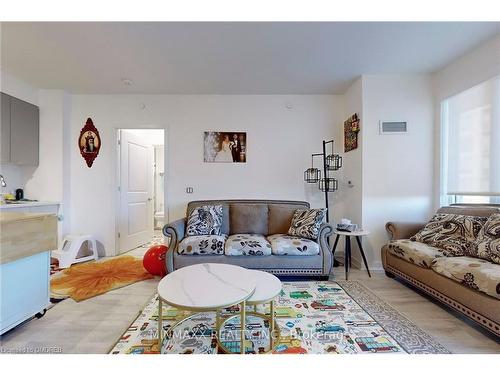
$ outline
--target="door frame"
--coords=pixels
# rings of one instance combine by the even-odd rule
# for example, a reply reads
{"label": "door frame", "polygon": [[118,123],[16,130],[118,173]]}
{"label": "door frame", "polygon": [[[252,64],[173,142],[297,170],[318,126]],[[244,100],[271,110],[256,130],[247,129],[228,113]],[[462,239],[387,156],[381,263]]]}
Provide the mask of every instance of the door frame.
{"label": "door frame", "polygon": [[113,162],[112,164],[115,169],[112,186],[113,206],[115,213],[115,219],[114,248],[113,252],[115,256],[120,255],[119,248],[119,229],[120,211],[121,195],[119,190],[120,182],[121,161],[120,148],[120,130],[163,130],[164,134],[164,222],[168,224],[170,215],[170,205],[167,199],[169,187],[169,180],[170,170],[168,162],[170,157],[168,157],[170,148],[168,144],[167,130],[165,127],[157,126],[122,126],[113,128],[113,143],[114,151]]}

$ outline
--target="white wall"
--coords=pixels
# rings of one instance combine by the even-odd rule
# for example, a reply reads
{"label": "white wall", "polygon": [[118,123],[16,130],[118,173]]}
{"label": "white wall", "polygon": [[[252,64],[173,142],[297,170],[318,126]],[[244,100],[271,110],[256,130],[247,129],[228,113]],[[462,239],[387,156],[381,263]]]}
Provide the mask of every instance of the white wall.
{"label": "white wall", "polygon": [[61,90],[39,90],[39,151],[40,155],[38,167],[24,167],[25,179],[25,197],[42,201],[60,202],[59,214],[64,218],[59,227],[60,236],[71,232],[69,211],[71,190],[69,174],[70,168],[68,157],[69,153],[69,145],[75,142],[68,138],[69,122],[69,114],[71,110],[71,100],[69,95]]}
{"label": "white wall", "polygon": [[[355,113],[357,114],[363,125],[363,99],[362,80],[360,76],[350,87],[343,96],[344,102],[342,121],[337,122],[335,138],[336,146],[335,151],[342,155],[343,159],[343,168],[338,171],[336,176],[339,180],[339,189],[336,193],[332,194],[334,203],[333,210],[333,223],[336,224],[343,218],[350,219],[353,223],[362,224],[362,146],[363,132],[358,133],[358,148],[354,150],[344,153],[344,128],[343,121]],[[342,258],[344,250],[344,241],[340,241],[335,252],[335,257]],[[351,181],[351,186],[348,185],[348,181]]]}
{"label": "white wall", "polygon": [[63,105],[62,103],[63,114],[62,118],[63,122],[62,132],[63,146],[63,165],[62,163],[63,170],[62,174],[63,178],[62,185],[62,190],[63,194],[62,205],[60,212],[63,215],[64,219],[62,223],[62,230],[64,234],[71,233],[71,216],[69,211],[71,208],[71,157],[70,159],[71,151],[74,147],[75,140],[72,138],[71,125],[71,98],[66,92],[63,96]]}
{"label": "white wall", "polygon": [[[87,118],[91,116],[102,137],[102,148],[91,169],[87,167],[76,146],[71,149],[71,231],[93,233],[104,246],[106,254],[113,254],[115,247],[115,136],[117,128],[147,128],[164,127],[167,133],[166,156],[166,197],[169,219],[173,220],[184,216],[186,205],[189,200],[219,198],[256,198],[309,200],[316,207],[323,205],[323,196],[316,187],[303,183],[303,171],[310,166],[310,153],[321,151],[321,140],[334,137],[336,126],[343,118],[342,98],[338,96],[281,96],[277,95],[193,96],[118,96],[77,95],[72,97],[71,139],[76,139]],[[205,130],[238,131],[247,131],[248,155],[246,164],[203,163],[203,134]],[[185,189],[188,185],[194,188],[194,194],[186,194]],[[291,110],[286,108],[287,103],[294,105]]]}
{"label": "white wall", "polygon": [[[0,71],[0,91],[25,101],[38,106],[38,89],[10,75]],[[0,164],[0,172],[5,178],[7,185],[5,188],[1,187],[0,193],[9,193],[14,191],[18,188],[23,188],[27,180],[34,169],[30,167],[24,167],[8,164]]]}
{"label": "white wall", "polygon": [[[380,247],[388,240],[385,228],[385,223],[392,220],[401,221],[425,221],[432,212],[433,166],[433,115],[432,88],[429,75],[364,75],[347,90],[344,96],[344,119],[356,112],[360,118],[360,132],[358,136],[358,149],[343,154],[344,166],[340,173],[341,187],[337,195],[337,201],[335,216],[336,221],[343,217],[348,218],[371,232],[362,242],[371,269],[381,269]],[[402,135],[379,135],[379,121],[407,121],[409,125],[409,133]],[[362,264],[356,244],[352,243],[354,267]],[[343,123],[339,122],[337,132],[338,143],[343,144]],[[339,242],[336,255],[342,255],[344,244]],[[347,183],[350,179],[354,187],[349,187]]]}
{"label": "white wall", "polygon": [[38,106],[40,115],[39,123],[40,127],[39,135],[40,139],[39,150],[39,166],[20,166],[8,164],[1,164],[1,172],[7,181],[8,186],[2,189],[2,193],[10,192],[18,188],[23,188],[25,198],[57,202],[61,203],[60,214],[65,216],[65,220],[59,225],[59,235],[70,232],[70,215],[65,215],[69,206],[70,195],[69,172],[69,145],[72,141],[69,137],[67,130],[69,128],[70,96],[62,90],[40,90],[21,80],[1,71],[1,80],[0,91]]}
{"label": "white wall", "polygon": [[440,188],[441,170],[440,160],[441,150],[441,101],[447,98],[470,88],[493,77],[500,75],[500,35],[497,36],[487,41],[475,49],[467,53],[461,57],[434,74],[432,78],[433,85],[434,105],[434,120],[435,126],[434,131],[435,165],[434,182],[435,180],[434,192],[434,204],[435,208],[439,207],[442,193]]}
{"label": "white wall", "polygon": [[8,187],[2,188],[1,193],[11,192],[18,188],[24,188],[24,198],[42,201],[60,202],[60,214],[65,218],[59,225],[59,239],[62,235],[71,231],[70,224],[70,217],[68,211],[70,198],[69,169],[69,144],[71,140],[68,135],[70,104],[70,96],[62,90],[40,90],[17,78],[2,72],[1,77],[1,91],[20,99],[39,106],[39,166],[21,166],[9,164],[1,164],[0,170],[7,182]]}
{"label": "white wall", "polygon": [[[358,148],[344,153],[344,126],[343,121],[339,123],[336,139],[338,140],[339,150],[343,158],[343,167],[340,171],[340,176],[341,182],[339,192],[339,204],[343,206],[342,216],[349,219],[355,223],[361,223],[362,217],[362,161],[363,147],[362,149],[363,136],[362,132],[358,133]],[[360,123],[363,123],[363,83],[361,77],[353,83],[344,95],[344,113],[343,120],[356,113],[360,119]],[[351,185],[347,184],[351,180]]]}
{"label": "white wall", "polygon": [[32,104],[38,105],[38,88],[35,87],[11,75],[4,72],[0,71],[0,91]]}
{"label": "white wall", "polygon": [[[433,170],[433,112],[432,89],[430,77],[425,75],[406,76],[394,75],[365,75],[363,79],[363,120],[361,124],[363,150],[362,157],[363,184],[362,191],[363,198],[362,219],[363,227],[372,233],[364,240],[364,246],[367,257],[373,268],[381,268],[380,248],[388,239],[384,225],[388,221],[426,221],[432,212]],[[399,135],[379,135],[379,121],[408,121],[409,130],[407,134]]]}
{"label": "white wall", "polygon": [[24,187],[25,179],[22,168],[16,165],[8,164],[0,164],[0,173],[4,178],[6,183],[6,187],[0,187],[0,193],[3,194],[11,193],[15,195],[15,189]]}
{"label": "white wall", "polygon": [[[37,171],[12,170],[6,182],[27,180],[26,191],[38,199],[61,200],[66,208],[65,231],[95,233],[108,254],[114,254],[115,238],[115,129],[120,128],[164,128],[167,134],[166,175],[167,219],[172,220],[183,216],[187,200],[221,198],[253,198],[306,199],[315,207],[323,206],[323,195],[316,187],[302,182],[303,170],[309,167],[311,152],[321,152],[321,139],[335,138],[337,152],[343,152],[343,121],[355,111],[361,118],[360,147],[344,155],[344,167],[337,175],[340,180],[340,191],[332,195],[334,222],[345,216],[373,231],[364,244],[372,268],[380,266],[380,246],[387,240],[384,225],[387,220],[425,220],[439,201],[439,104],[442,99],[475,85],[500,73],[500,35],[431,76],[408,76],[366,75],[356,81],[343,96],[213,96],[111,95],[107,96],[85,95],[70,96],[61,91],[39,90],[13,77],[2,73],[2,91],[40,106],[41,122],[41,165]],[[249,152],[247,164],[203,164],[202,133],[206,130],[247,131]],[[87,117],[91,117],[101,134],[103,145],[99,156],[90,170],[86,165],[74,143]],[[382,136],[378,134],[379,120],[405,120],[409,122],[409,134],[401,136]],[[185,194],[186,186],[194,186],[194,194]],[[353,189],[347,186],[348,179],[354,183]],[[293,109],[287,109],[285,103],[293,103]]]}
{"label": "white wall", "polygon": [[64,144],[63,139],[63,128],[64,124],[63,119],[63,108],[64,92],[59,90],[40,90],[39,94],[40,124],[39,134],[40,140],[40,157],[38,167],[32,171],[25,184],[25,195],[31,199],[62,202],[63,198],[63,165],[64,157],[63,148]]}
{"label": "white wall", "polygon": [[[28,184],[27,191],[42,199],[62,200],[64,209],[64,233],[94,233],[101,244],[101,253],[115,254],[115,203],[116,128],[164,128],[166,132],[166,181],[167,221],[183,216],[187,201],[197,199],[224,198],[256,198],[303,199],[311,202],[313,207],[322,207],[324,197],[315,185],[303,183],[303,171],[310,166],[310,153],[321,151],[321,140],[335,138],[335,151],[344,155],[344,168],[336,174],[340,181],[340,190],[331,196],[332,222],[347,217],[373,231],[365,245],[372,268],[380,265],[379,250],[386,237],[383,226],[387,220],[424,219],[427,213],[425,193],[428,181],[417,189],[405,178],[409,174],[407,167],[394,170],[385,167],[401,160],[400,154],[412,150],[408,162],[413,164],[413,155],[424,154],[427,161],[420,165],[423,171],[433,171],[425,166],[432,158],[432,152],[426,153],[426,145],[433,143],[428,131],[431,121],[414,133],[411,127],[406,143],[393,143],[394,137],[379,137],[377,121],[400,117],[417,124],[429,114],[427,77],[364,76],[355,82],[343,96],[175,96],[81,95],[69,96],[60,91],[40,90],[41,135],[41,165]],[[202,138],[205,130],[247,131],[249,154],[247,164],[203,164]],[[103,144],[100,154],[89,170],[74,143],[87,117],[91,117],[100,132]],[[343,154],[343,120],[357,112],[361,119],[359,149]],[[399,188],[393,184],[377,189],[377,183],[404,180],[404,186]],[[408,209],[409,198],[419,196],[423,198]],[[186,186],[194,187],[194,194],[185,194]],[[355,185],[351,189],[346,185],[349,179]],[[292,103],[292,109],[285,108],[287,103]],[[342,252],[343,244],[339,244],[338,252]]]}
{"label": "white wall", "polygon": [[165,209],[165,204],[164,197],[165,199],[164,188],[164,181],[166,181],[164,175],[165,170],[164,166],[165,158],[165,149],[164,145],[155,145],[154,148],[155,172],[154,185],[155,183],[155,213],[160,212],[164,213]]}
{"label": "white wall", "polygon": [[441,100],[456,94],[500,74],[500,35],[497,35],[461,57],[433,74],[433,87],[436,100]]}

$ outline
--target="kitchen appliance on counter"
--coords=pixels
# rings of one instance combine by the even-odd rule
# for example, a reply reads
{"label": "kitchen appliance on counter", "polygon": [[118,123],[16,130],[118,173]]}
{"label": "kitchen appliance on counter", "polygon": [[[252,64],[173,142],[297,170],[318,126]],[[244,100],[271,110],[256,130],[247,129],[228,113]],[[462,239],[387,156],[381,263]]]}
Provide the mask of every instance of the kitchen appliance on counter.
{"label": "kitchen appliance on counter", "polygon": [[19,188],[17,190],[16,188],[15,194],[15,198],[17,201],[25,199],[24,198],[24,193],[23,189]]}

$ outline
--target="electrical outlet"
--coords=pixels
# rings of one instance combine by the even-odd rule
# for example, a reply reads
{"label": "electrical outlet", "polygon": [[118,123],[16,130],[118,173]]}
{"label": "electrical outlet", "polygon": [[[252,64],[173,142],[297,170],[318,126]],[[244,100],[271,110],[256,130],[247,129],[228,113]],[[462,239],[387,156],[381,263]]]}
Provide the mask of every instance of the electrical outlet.
{"label": "electrical outlet", "polygon": [[192,194],[194,191],[193,187],[186,187],[186,193],[188,194]]}

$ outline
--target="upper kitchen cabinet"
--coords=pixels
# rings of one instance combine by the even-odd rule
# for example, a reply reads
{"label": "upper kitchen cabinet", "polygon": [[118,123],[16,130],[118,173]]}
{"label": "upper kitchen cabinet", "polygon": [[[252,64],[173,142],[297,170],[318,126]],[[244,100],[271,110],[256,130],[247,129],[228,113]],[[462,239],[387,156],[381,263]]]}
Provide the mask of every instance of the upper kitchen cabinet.
{"label": "upper kitchen cabinet", "polygon": [[2,149],[1,156],[1,161],[14,164],[36,166],[39,164],[39,107],[8,95],[2,93],[1,140]]}
{"label": "upper kitchen cabinet", "polygon": [[11,150],[11,163],[23,165],[32,165],[37,166],[39,163],[39,108],[36,106],[12,97],[10,105],[11,111],[11,142],[10,146]]}
{"label": "upper kitchen cabinet", "polygon": [[1,93],[1,104],[0,143],[1,141],[0,148],[0,162],[5,163],[10,162],[10,114],[10,98],[7,94]]}

